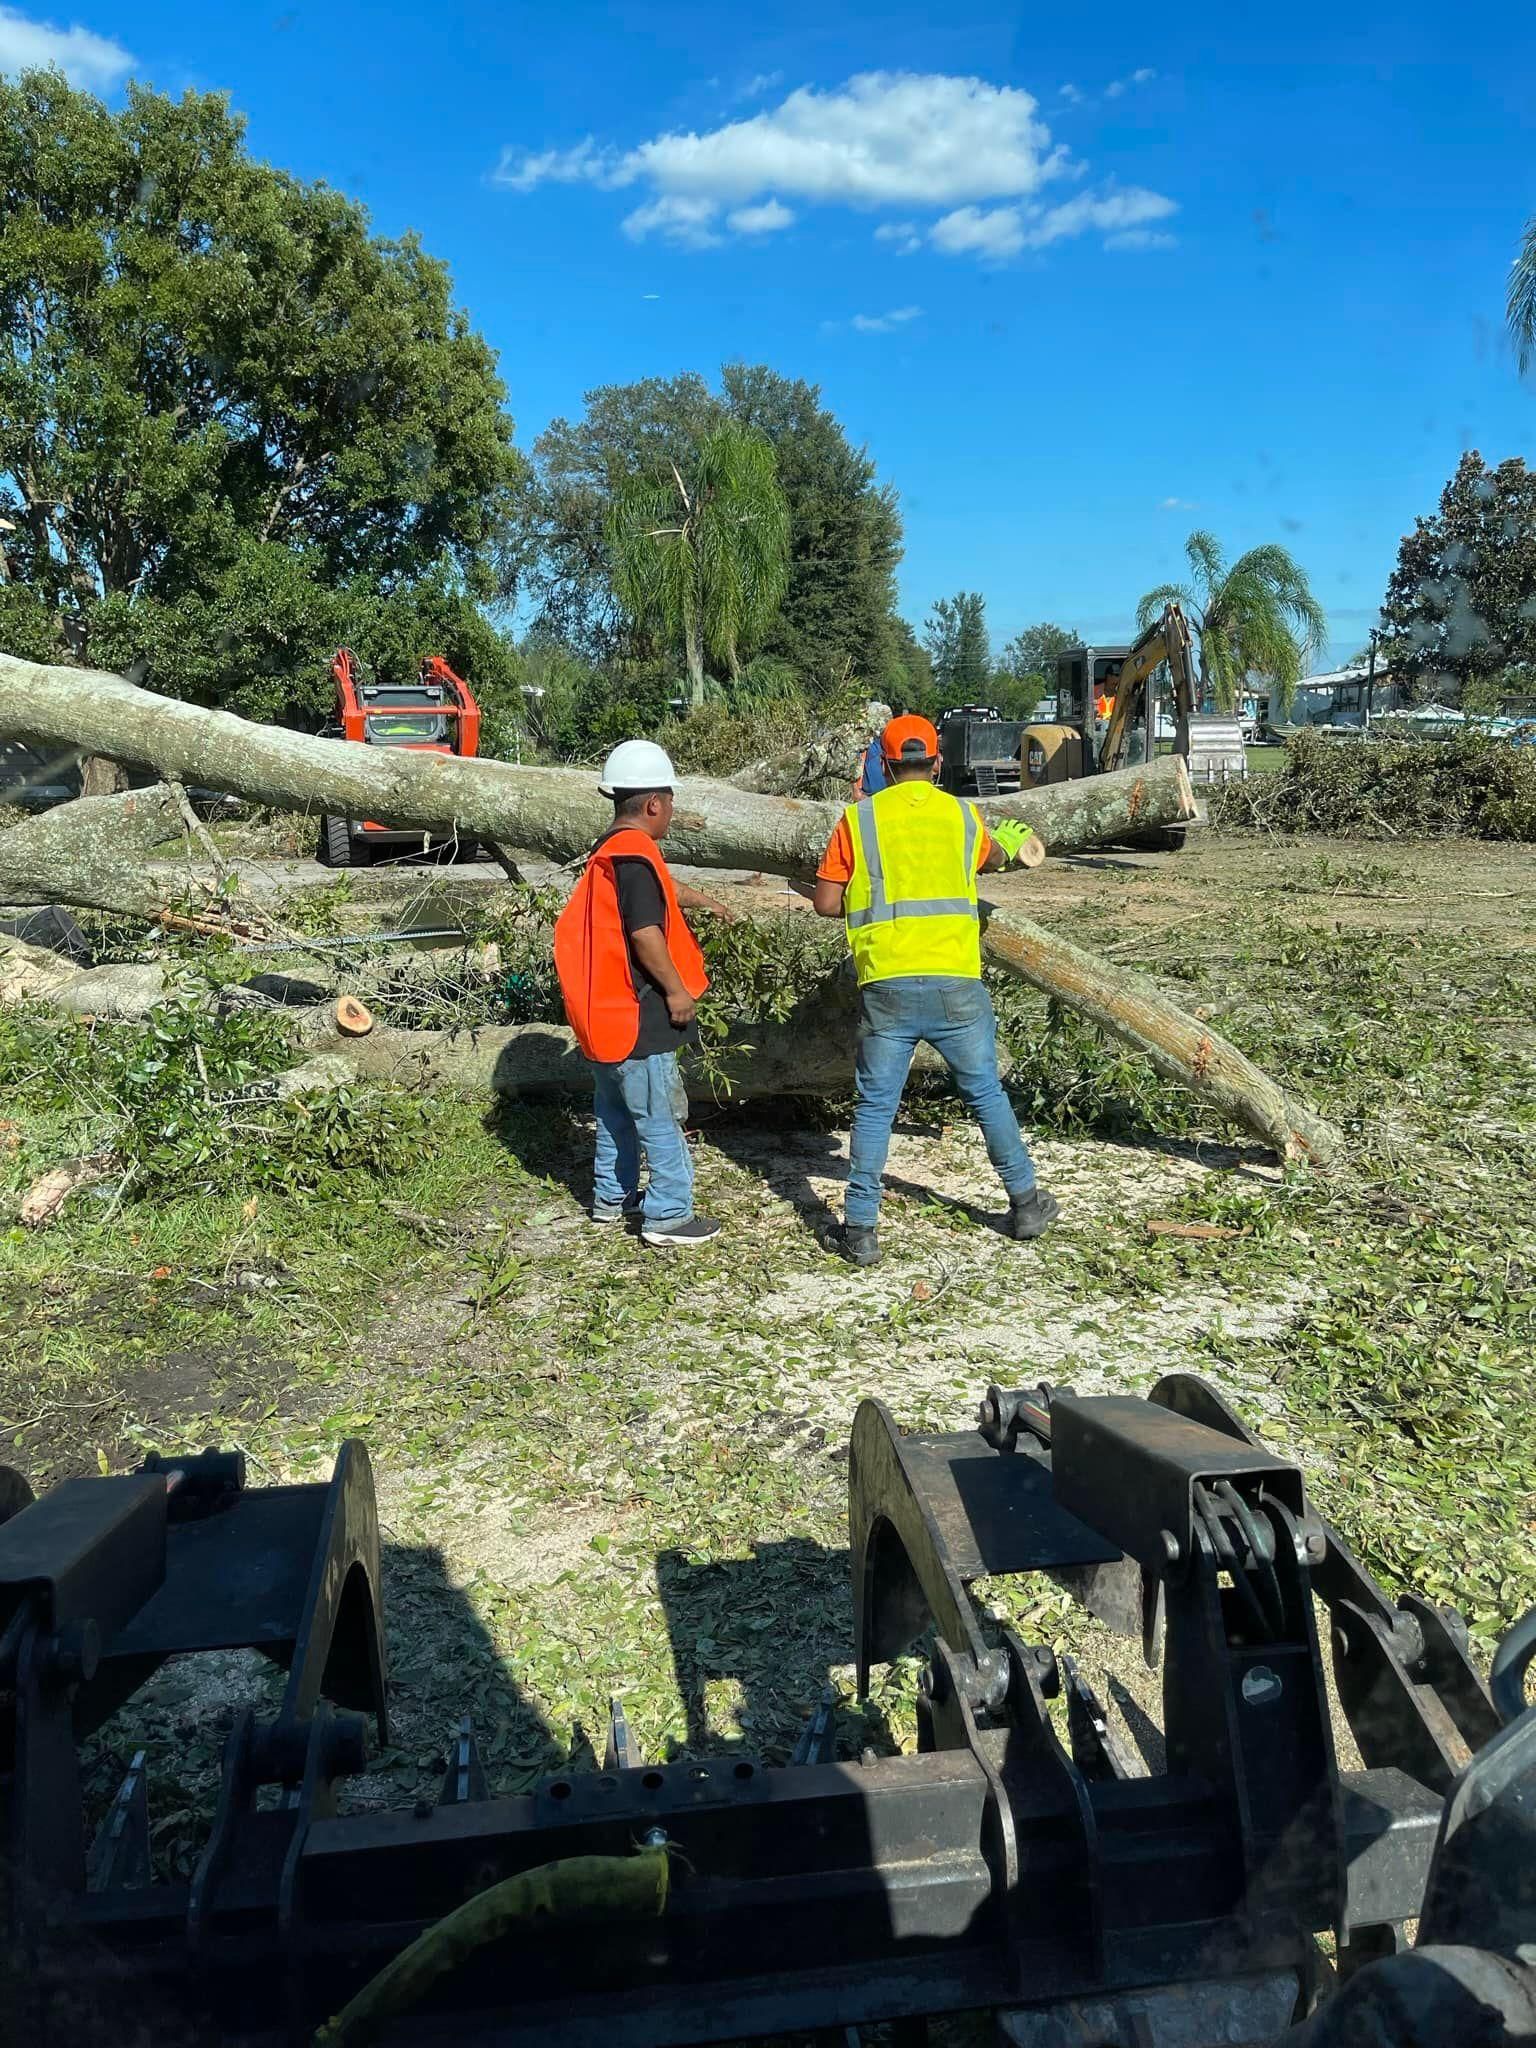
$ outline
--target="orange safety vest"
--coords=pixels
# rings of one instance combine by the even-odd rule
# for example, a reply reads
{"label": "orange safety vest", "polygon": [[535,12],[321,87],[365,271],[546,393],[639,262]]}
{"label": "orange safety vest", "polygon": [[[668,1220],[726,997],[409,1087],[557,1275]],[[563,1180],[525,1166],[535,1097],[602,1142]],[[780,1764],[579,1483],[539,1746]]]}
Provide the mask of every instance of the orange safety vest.
{"label": "orange safety vest", "polygon": [[633,1051],[639,1035],[640,1005],[620,913],[614,863],[618,858],[642,858],[650,863],[662,889],[666,915],[665,939],[669,956],[687,992],[697,999],[709,986],[702,953],[680,910],[672,877],[654,841],[638,828],[625,828],[601,842],[554,927],[554,960],[568,1019],[586,1058],[603,1063],[623,1062]]}

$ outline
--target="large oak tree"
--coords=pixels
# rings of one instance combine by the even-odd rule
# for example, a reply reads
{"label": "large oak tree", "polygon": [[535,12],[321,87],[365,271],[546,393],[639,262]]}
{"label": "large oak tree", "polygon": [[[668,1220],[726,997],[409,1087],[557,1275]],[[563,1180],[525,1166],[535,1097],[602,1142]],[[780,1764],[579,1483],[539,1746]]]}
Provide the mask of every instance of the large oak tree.
{"label": "large oak tree", "polygon": [[1442,494],[1438,510],[1402,539],[1382,612],[1391,671],[1411,684],[1416,697],[1479,707],[1481,698],[1493,702],[1506,684],[1515,692],[1528,692],[1536,672],[1536,475],[1517,457],[1490,469],[1476,451],[1466,453]]}
{"label": "large oak tree", "polygon": [[475,601],[495,593],[521,469],[492,353],[453,304],[448,272],[413,240],[373,237],[364,209],[323,185],[304,183],[249,156],[242,123],[222,97],[189,93],[177,100],[131,86],[119,112],[45,71],[0,84],[0,519],[0,626],[10,647],[129,667],[159,689],[291,716],[314,708],[325,688],[319,658],[339,636],[413,640],[413,616],[424,609],[440,637],[446,610],[473,635]]}

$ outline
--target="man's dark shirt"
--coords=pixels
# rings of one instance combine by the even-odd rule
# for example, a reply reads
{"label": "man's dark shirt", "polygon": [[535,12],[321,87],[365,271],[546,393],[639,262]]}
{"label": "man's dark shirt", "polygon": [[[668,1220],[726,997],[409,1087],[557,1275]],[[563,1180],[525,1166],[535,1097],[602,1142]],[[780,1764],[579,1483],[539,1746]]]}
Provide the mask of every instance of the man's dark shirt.
{"label": "man's dark shirt", "polygon": [[[635,957],[633,934],[650,927],[666,930],[666,907],[661,885],[651,865],[643,857],[617,856],[614,865],[619,910],[629,952],[631,975],[639,997],[639,1034],[630,1058],[645,1058],[660,1053],[674,1053],[698,1040],[697,1023],[680,1029],[671,1022],[664,993]],[[617,824],[612,830],[631,829]]]}

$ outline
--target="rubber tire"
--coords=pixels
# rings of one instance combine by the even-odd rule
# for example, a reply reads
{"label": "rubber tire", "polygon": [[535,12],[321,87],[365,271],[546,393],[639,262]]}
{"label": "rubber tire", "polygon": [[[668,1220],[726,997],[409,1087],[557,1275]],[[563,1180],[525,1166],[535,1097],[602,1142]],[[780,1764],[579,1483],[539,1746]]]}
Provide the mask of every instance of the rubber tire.
{"label": "rubber tire", "polygon": [[346,868],[355,864],[353,844],[347,819],[327,816],[321,820],[317,858],[322,864],[335,868]]}

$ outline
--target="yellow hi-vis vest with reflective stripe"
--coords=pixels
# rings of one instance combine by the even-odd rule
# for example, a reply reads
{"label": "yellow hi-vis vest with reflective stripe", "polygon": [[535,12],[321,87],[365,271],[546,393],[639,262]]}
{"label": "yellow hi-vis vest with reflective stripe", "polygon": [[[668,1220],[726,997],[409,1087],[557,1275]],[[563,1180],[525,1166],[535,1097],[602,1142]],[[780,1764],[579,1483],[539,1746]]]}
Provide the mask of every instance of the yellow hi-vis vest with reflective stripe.
{"label": "yellow hi-vis vest with reflective stripe", "polygon": [[849,807],[845,813],[853,846],[853,873],[844,893],[844,915],[859,984],[910,976],[981,977],[977,877],[983,840],[978,810],[925,781],[896,782]]}

